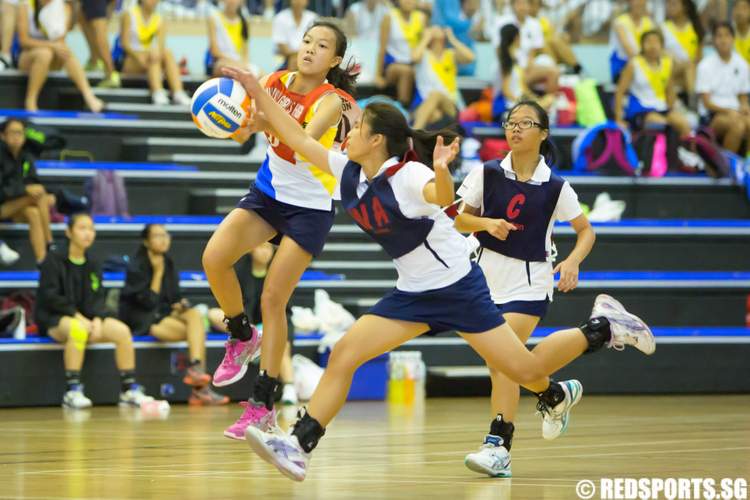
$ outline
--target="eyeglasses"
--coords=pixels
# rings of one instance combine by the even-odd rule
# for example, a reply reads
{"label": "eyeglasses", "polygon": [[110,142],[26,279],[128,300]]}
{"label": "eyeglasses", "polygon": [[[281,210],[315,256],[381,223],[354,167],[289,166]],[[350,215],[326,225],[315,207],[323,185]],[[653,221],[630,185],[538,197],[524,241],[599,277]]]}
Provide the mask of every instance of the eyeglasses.
{"label": "eyeglasses", "polygon": [[533,121],[529,119],[525,119],[517,122],[513,121],[507,121],[502,123],[502,127],[507,130],[511,130],[517,127],[522,130],[527,130],[533,127],[543,128],[542,124]]}

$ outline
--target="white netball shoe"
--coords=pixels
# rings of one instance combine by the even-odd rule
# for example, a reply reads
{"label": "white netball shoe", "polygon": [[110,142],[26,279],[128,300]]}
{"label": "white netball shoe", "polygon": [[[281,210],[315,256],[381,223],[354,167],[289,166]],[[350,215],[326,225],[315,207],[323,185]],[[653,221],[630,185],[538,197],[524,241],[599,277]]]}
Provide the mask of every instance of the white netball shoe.
{"label": "white netball shoe", "polygon": [[582,384],[577,380],[560,381],[559,383],[565,394],[565,398],[554,407],[550,407],[539,399],[537,405],[537,411],[543,416],[542,435],[545,440],[553,440],[560,436],[566,432],[569,424],[570,413],[573,407],[581,400],[583,392]]}
{"label": "white netball shoe", "polygon": [[653,354],[656,348],[656,344],[654,336],[647,324],[637,316],[628,312],[620,302],[607,294],[601,294],[596,297],[591,317],[606,317],[610,324],[611,338],[607,346],[616,350],[623,350],[626,345],[632,346],[647,355]]}
{"label": "white netball shoe", "polygon": [[471,470],[475,472],[493,477],[504,478],[509,478],[512,476],[511,469],[511,456],[507,449],[503,446],[501,437],[487,434],[481,448],[476,452],[466,455],[464,463]]}
{"label": "white netball shoe", "polygon": [[273,465],[284,475],[296,481],[304,481],[311,457],[311,454],[305,452],[299,443],[298,438],[294,435],[275,432],[264,432],[250,425],[245,432],[245,439],[255,453],[263,460]]}
{"label": "white netball shoe", "polygon": [[92,401],[83,394],[83,385],[78,385],[64,394],[62,405],[63,407],[73,409],[81,409],[90,408],[92,405]]}

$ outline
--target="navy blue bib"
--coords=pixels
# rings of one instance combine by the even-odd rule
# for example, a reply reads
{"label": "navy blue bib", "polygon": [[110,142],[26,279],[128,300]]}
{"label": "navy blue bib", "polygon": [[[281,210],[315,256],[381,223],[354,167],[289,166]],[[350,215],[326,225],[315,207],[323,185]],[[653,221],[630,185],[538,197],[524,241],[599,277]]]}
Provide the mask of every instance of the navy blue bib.
{"label": "navy blue bib", "polygon": [[426,242],[435,221],[427,217],[416,219],[408,218],[401,212],[388,179],[394,175],[409,161],[414,159],[408,152],[402,162],[390,167],[372,180],[361,198],[357,197],[357,187],[360,183],[361,165],[350,160],[345,166],[340,183],[341,201],[343,206],[361,229],[382,246],[388,255],[395,259],[407,254]]}
{"label": "navy blue bib", "polygon": [[510,231],[508,238],[502,241],[483,231],[475,234],[482,246],[506,256],[525,261],[544,262],[548,257],[545,245],[547,229],[554,212],[565,180],[555,174],[551,174],[550,180],[539,185],[518,181],[507,177],[498,160],[494,160],[484,164],[484,190],[483,203],[484,207],[483,218],[504,219],[517,227],[517,231]]}

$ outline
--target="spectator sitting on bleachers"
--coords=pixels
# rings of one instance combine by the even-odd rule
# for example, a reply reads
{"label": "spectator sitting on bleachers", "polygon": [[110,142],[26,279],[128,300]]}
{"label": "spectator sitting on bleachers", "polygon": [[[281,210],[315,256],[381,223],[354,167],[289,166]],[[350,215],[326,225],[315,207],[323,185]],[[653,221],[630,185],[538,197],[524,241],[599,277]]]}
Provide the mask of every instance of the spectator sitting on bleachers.
{"label": "spectator sitting on bleachers", "polygon": [[[500,45],[498,49],[499,70],[499,78],[496,83],[495,94],[492,109],[493,120],[502,122],[504,113],[523,98],[535,98],[530,93],[525,71],[518,63],[516,54],[520,49],[520,43],[521,32],[515,24],[507,24],[500,29]],[[548,93],[536,99],[543,108],[548,109],[554,101],[554,94]]]}
{"label": "spectator sitting on bleachers", "polygon": [[11,219],[16,222],[26,222],[29,226],[29,239],[37,263],[42,263],[53,240],[50,225],[50,209],[56,202],[54,195],[48,194],[37,176],[33,158],[24,148],[26,138],[25,122],[12,118],[4,122],[0,127],[0,219]]}
{"label": "spectator sitting on bleachers", "polygon": [[171,245],[171,237],[163,225],[156,224],[147,224],[141,233],[142,243],[132,257],[126,273],[125,286],[120,295],[119,316],[134,332],[152,335],[163,342],[173,342],[187,340],[190,360],[183,382],[193,388],[188,403],[198,405],[219,405],[228,403],[229,399],[212,391],[209,386],[212,378],[205,371],[206,331],[202,315],[198,309],[191,307],[188,301],[181,294],[178,271],[168,253]]}
{"label": "spectator sitting on bleachers", "polygon": [[12,68],[12,45],[16,29],[16,20],[18,8],[17,9],[18,0],[0,0],[0,71],[6,69]]}
{"label": "spectator sitting on bleachers", "polygon": [[388,10],[384,0],[360,0],[349,6],[346,16],[347,33],[351,37],[358,37],[363,39],[374,40],[378,38],[383,17],[387,14]]}
{"label": "spectator sitting on bleachers", "polygon": [[84,394],[80,373],[87,345],[99,343],[115,343],[115,359],[121,381],[120,404],[138,407],[154,399],[145,395],[142,387],[135,382],[135,353],[130,329],[122,322],[110,316],[105,306],[105,290],[103,286],[101,268],[87,253],[93,244],[96,234],[93,221],[87,213],[70,216],[66,233],[70,244],[64,253],[50,252],[41,267],[34,315],[41,335],[47,335],[60,343],[64,344],[64,363],[67,388],[63,398],[63,406],[74,409],[89,408],[92,403]]}
{"label": "spectator sitting on bleachers", "polygon": [[648,31],[655,29],[655,24],[649,16],[646,7],[646,0],[628,0],[629,9],[615,18],[612,24],[610,32],[610,47],[612,51],[610,58],[610,70],[613,83],[617,83],[628,61],[639,54],[641,50],[640,42],[643,34]]}
{"label": "spectator sitting on bleachers", "polygon": [[178,66],[170,49],[166,48],[166,29],[161,17],[157,10],[159,0],[139,0],[138,4],[122,14],[120,37],[120,43],[125,54],[122,64],[122,72],[126,74],[147,74],[153,103],[157,105],[167,105],[170,101],[162,82],[164,73],[172,94],[172,100],[175,104],[184,105],[189,105],[191,101],[190,97],[184,91]]}
{"label": "spectator sitting on bleachers", "polygon": [[235,66],[246,70],[250,69],[248,50],[249,27],[248,22],[242,12],[242,0],[224,0],[224,10],[213,9],[208,19],[209,50],[213,60],[211,70],[212,76],[220,76],[222,68],[226,66]]}
{"label": "spectator sitting on bleachers", "polygon": [[427,25],[427,19],[424,13],[416,9],[416,0],[397,0],[396,5],[384,16],[380,27],[379,44],[374,83],[377,88],[382,89],[389,85],[396,85],[397,100],[408,109],[411,105],[413,96],[415,75],[413,65],[412,52],[417,46]]}
{"label": "spectator sitting on bleachers", "polygon": [[493,36],[493,45],[497,50],[500,45],[500,32],[503,27],[509,24],[515,25],[520,30],[520,43],[515,55],[515,62],[523,69],[527,85],[536,92],[548,94],[556,94],[558,86],[559,70],[550,56],[544,53],[545,44],[542,26],[539,20],[531,16],[531,6],[529,0],[511,0],[511,13],[497,19],[495,32]]}
{"label": "spectator sitting on bleachers", "polygon": [[[89,61],[85,69],[89,71],[103,69],[106,77],[98,84],[99,88],[119,88],[121,84],[120,75],[115,69],[109,46],[108,35],[109,14],[108,9],[111,0],[81,0],[80,25],[87,42],[89,50]],[[101,61],[102,67],[98,67]]]}
{"label": "spectator sitting on bleachers", "polygon": [[105,104],[94,95],[80,63],[65,42],[65,37],[70,28],[72,12],[70,5],[61,0],[27,0],[19,5],[17,26],[19,42],[22,50],[19,59],[19,69],[29,74],[24,107],[29,111],[38,111],[38,97],[50,70],[58,70],[64,67],[71,79],[82,95],[86,105],[92,112],[100,112]]}
{"label": "spectator sitting on bleachers", "polygon": [[750,64],[750,0],[736,0],[732,13],[732,17],[734,24],[735,50]]}
{"label": "spectator sitting on bleachers", "polygon": [[[650,124],[670,125],[681,137],[690,133],[690,125],[685,116],[675,109],[676,97],[673,80],[674,76],[672,59],[664,53],[664,39],[661,31],[653,30],[643,34],[640,41],[641,54],[630,59],[620,77],[615,96],[615,114],[617,122],[624,127],[631,126],[633,130],[641,130]],[[623,106],[626,94],[628,94],[628,103],[626,107]]]}
{"label": "spectator sitting on bleachers", "polygon": [[554,59],[557,64],[565,64],[576,74],[580,73],[582,69],[575,54],[570,45],[570,40],[567,35],[558,33],[556,27],[548,17],[544,16],[540,12],[543,4],[543,0],[530,0],[530,17],[538,19],[542,30],[544,41],[544,51]]}
{"label": "spectator sitting on bleachers", "polygon": [[272,27],[272,40],[274,44],[276,52],[284,59],[281,69],[287,69],[294,72],[297,68],[297,53],[301,45],[304,34],[310,26],[317,19],[317,15],[313,11],[307,10],[308,0],[290,0],[290,7],[281,11],[274,17]]}
{"label": "spectator sitting on bleachers", "polygon": [[702,43],[704,35],[703,27],[696,7],[693,0],[666,0],[667,19],[662,25],[662,32],[664,36],[666,50],[671,56],[675,65],[674,69],[675,77],[690,100],[695,92],[696,67],[702,56]]}
{"label": "spectator sitting on bleachers", "polygon": [[725,149],[739,154],[743,140],[750,144],[750,104],[748,96],[750,92],[750,66],[734,49],[734,32],[730,23],[716,23],[712,31],[713,42],[716,52],[707,56],[699,63],[697,72],[696,91],[699,97],[699,108],[702,121],[711,127]]}
{"label": "spectator sitting on bleachers", "polygon": [[[457,40],[474,52],[474,36],[481,33],[480,17],[476,15],[479,10],[479,0],[435,0],[431,22],[433,26],[437,26],[450,28]],[[472,62],[458,65],[458,74],[462,76],[470,76],[475,74],[476,61],[472,58]]]}
{"label": "spectator sitting on bleachers", "polygon": [[[455,117],[458,112],[459,95],[457,83],[458,65],[472,62],[475,57],[471,49],[456,39],[451,29],[435,26],[425,30],[422,40],[412,54],[412,58],[416,66],[416,88],[420,102],[414,113],[414,128],[423,129],[429,124],[439,122],[446,117]],[[447,42],[453,47],[448,49]]]}

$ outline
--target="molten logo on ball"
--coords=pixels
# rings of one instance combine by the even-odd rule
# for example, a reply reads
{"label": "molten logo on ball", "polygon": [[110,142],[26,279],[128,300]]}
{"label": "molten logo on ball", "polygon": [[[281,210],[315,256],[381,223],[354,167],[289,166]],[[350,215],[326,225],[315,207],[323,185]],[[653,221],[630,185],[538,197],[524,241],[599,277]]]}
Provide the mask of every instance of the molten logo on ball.
{"label": "molten logo on ball", "polygon": [[252,112],[252,102],[242,85],[229,78],[212,78],[201,85],[194,93],[191,105],[191,115],[193,121],[202,133],[210,137],[225,139],[231,137],[241,128],[243,123]]}

